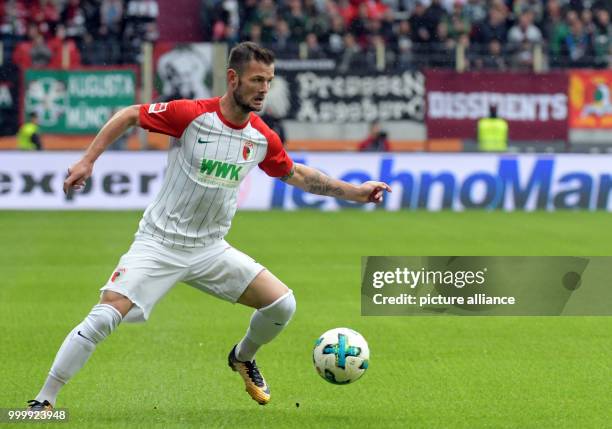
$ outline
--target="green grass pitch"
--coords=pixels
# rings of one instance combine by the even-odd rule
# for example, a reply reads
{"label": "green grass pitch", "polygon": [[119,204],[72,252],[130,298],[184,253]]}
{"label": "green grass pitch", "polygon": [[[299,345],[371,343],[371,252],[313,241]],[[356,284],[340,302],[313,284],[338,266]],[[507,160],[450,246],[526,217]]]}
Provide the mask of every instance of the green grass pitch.
{"label": "green grass pitch", "polygon": [[[245,330],[252,310],[218,300],[180,284],[157,306],[147,324],[125,325],[100,345],[90,361],[59,395],[58,406],[70,409],[71,422],[59,427],[175,427],[278,428],[282,427],[515,428],[612,428],[612,318],[598,317],[503,318],[455,317],[360,317],[360,256],[372,255],[611,255],[612,231],[609,214],[574,212],[547,213],[451,212],[346,212],[328,213],[306,212],[240,212],[227,241],[260,261],[295,291],[299,309],[286,331],[258,354],[258,361],[272,389],[272,402],[266,407],[257,406],[244,391],[240,378],[226,367],[226,355]],[[5,212],[0,212],[0,407],[20,407],[35,396],[66,333],[87,314],[98,298],[97,289],[106,281],[121,254],[127,250],[141,213],[133,212]],[[318,334],[337,326],[349,326],[363,333],[371,347],[370,369],[355,385],[335,386],[322,381],[311,365],[311,349]]]}

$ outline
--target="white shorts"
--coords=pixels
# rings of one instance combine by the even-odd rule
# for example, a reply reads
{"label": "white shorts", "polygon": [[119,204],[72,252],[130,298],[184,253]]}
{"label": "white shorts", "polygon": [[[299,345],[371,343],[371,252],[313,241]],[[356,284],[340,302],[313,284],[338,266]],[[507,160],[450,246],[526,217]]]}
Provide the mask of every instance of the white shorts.
{"label": "white shorts", "polygon": [[154,240],[137,237],[128,251],[121,257],[117,267],[101,291],[109,290],[125,296],[135,303],[123,320],[129,322],[135,322],[147,320],[155,304],[178,282],[184,282],[202,291],[231,302],[235,303],[255,277],[265,268],[250,257],[234,248],[224,240],[220,240],[204,247],[194,248],[169,248]]}

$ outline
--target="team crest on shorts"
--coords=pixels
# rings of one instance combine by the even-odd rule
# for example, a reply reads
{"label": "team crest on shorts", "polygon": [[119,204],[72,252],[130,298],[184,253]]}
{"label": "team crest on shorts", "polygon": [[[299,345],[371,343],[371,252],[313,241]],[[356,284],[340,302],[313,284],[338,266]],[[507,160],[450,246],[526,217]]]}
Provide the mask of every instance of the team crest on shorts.
{"label": "team crest on shorts", "polygon": [[250,141],[246,141],[243,143],[242,150],[242,156],[244,161],[250,161],[254,156],[255,151],[254,150],[254,143]]}
{"label": "team crest on shorts", "polygon": [[124,268],[120,268],[116,270],[111,277],[111,282],[115,282],[116,279],[122,275],[124,275],[126,271],[126,269]]}

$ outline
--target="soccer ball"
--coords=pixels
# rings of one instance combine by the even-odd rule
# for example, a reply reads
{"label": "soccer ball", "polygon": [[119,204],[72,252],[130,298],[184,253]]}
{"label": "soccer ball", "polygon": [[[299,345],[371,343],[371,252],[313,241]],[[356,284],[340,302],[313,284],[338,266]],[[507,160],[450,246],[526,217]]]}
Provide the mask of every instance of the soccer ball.
{"label": "soccer ball", "polygon": [[354,330],[346,328],[336,328],[328,331],[321,335],[315,343],[313,354],[313,361],[315,368],[319,375],[327,381],[334,384],[348,384],[356,381],[363,375],[368,367],[369,361],[369,348],[367,343],[363,336]]}

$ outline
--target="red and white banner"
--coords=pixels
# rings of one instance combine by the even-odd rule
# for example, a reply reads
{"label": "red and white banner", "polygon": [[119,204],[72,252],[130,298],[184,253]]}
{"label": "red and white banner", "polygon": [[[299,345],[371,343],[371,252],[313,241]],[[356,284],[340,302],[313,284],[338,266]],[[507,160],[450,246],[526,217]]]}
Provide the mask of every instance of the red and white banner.
{"label": "red and white banner", "polygon": [[529,73],[473,72],[458,73],[453,71],[430,70],[425,73],[427,98],[426,119],[428,138],[454,138],[475,139],[477,119],[489,116],[490,107],[495,107],[499,116],[509,121],[509,138],[513,140],[566,140],[568,130],[568,78],[566,73],[549,73],[537,74]]}

